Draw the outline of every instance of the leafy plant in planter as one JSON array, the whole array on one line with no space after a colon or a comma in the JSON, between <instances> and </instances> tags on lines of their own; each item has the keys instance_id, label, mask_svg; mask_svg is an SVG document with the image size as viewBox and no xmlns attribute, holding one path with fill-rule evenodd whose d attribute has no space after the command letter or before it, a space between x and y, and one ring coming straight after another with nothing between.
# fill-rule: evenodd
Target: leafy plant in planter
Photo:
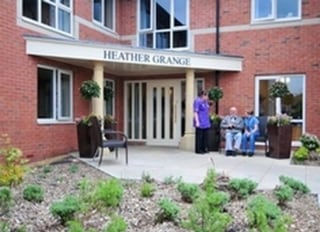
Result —
<instances>
[{"instance_id":1,"label":"leafy plant in planter","mask_svg":"<svg viewBox=\"0 0 320 232\"><path fill-rule=\"evenodd\" d=\"M270 94L269 92L270 97L275 98L279 97L280 98L281 98L289 94L290 94L290 92L286 83L279 81L275 81L271 86L269 90Z\"/></svg>"},{"instance_id":2,"label":"leafy plant in planter","mask_svg":"<svg viewBox=\"0 0 320 232\"><path fill-rule=\"evenodd\" d=\"M81 95L84 99L89 100L94 97L99 97L100 95L100 90L101 90L99 85L96 81L92 80L86 80L88 81L84 81L81 85L80 90Z\"/></svg>"},{"instance_id":3,"label":"leafy plant in planter","mask_svg":"<svg viewBox=\"0 0 320 232\"><path fill-rule=\"evenodd\" d=\"M277 114L281 114L281 98L282 98L290 94L290 92L286 83L279 81L275 81L271 86L269 90L269 93L270 97L276 99L277 103L278 102L280 103L276 104L276 112Z\"/></svg>"},{"instance_id":4,"label":"leafy plant in planter","mask_svg":"<svg viewBox=\"0 0 320 232\"><path fill-rule=\"evenodd\" d=\"M216 87L212 87L210 90L209 88L208 95L209 100L216 102L222 98L223 96L223 89L218 86L214 86Z\"/></svg>"}]
</instances>

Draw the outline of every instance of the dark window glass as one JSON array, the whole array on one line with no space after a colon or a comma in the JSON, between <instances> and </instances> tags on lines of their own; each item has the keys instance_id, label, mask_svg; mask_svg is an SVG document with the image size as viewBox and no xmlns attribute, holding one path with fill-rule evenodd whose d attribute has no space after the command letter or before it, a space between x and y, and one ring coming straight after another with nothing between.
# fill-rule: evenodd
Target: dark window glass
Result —
<instances>
[{"instance_id":1,"label":"dark window glass","mask_svg":"<svg viewBox=\"0 0 320 232\"><path fill-rule=\"evenodd\" d=\"M39 68L38 71L38 94L37 98L38 102L38 118L43 119L49 119L53 118L53 92L54 84L53 71L51 70Z\"/></svg>"},{"instance_id":2,"label":"dark window glass","mask_svg":"<svg viewBox=\"0 0 320 232\"><path fill-rule=\"evenodd\" d=\"M38 21L38 0L23 0L22 8L23 14L23 16L34 20Z\"/></svg>"}]
</instances>

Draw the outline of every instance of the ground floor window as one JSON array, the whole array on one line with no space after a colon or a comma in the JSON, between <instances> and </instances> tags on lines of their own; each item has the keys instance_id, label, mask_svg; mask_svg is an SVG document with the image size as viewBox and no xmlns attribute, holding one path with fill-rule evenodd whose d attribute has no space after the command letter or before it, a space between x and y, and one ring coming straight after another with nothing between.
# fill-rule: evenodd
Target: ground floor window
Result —
<instances>
[{"instance_id":1,"label":"ground floor window","mask_svg":"<svg viewBox=\"0 0 320 232\"><path fill-rule=\"evenodd\" d=\"M256 79L256 111L260 117L264 115L268 116L275 115L276 111L276 104L280 104L274 100L270 98L269 93L269 89L272 84L276 81L281 81L287 83L290 94L282 99L281 104L281 111L293 117L292 123L293 127L293 141L297 141L305 130L304 129L305 121L304 123L305 115L305 75L277 75L275 76L258 76Z\"/></svg>"},{"instance_id":2,"label":"ground floor window","mask_svg":"<svg viewBox=\"0 0 320 232\"><path fill-rule=\"evenodd\" d=\"M39 122L50 122L72 120L72 76L71 72L50 67L42 67L38 67L37 78L38 82L37 93L37 116Z\"/></svg>"}]
</instances>

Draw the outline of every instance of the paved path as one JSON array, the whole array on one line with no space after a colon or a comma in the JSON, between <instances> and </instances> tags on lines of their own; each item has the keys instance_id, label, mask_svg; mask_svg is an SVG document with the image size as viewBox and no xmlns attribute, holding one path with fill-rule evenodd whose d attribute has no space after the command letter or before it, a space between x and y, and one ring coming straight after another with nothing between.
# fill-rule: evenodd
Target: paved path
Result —
<instances>
[{"instance_id":1,"label":"paved path","mask_svg":"<svg viewBox=\"0 0 320 232\"><path fill-rule=\"evenodd\" d=\"M109 154L105 155L102 163L99 169L117 178L134 179L141 179L143 172L147 173L152 177L158 180L164 180L164 178L172 176L176 178L180 177L187 182L199 183L203 181L208 169L214 167L217 172L226 174L231 177L244 178L248 178L258 182L258 189L272 189L279 184L279 176L284 175L289 176L306 183L313 193L320 193L320 167L294 165L290 164L290 159L283 160L268 158L262 155L257 155L251 158L242 156L232 157L227 157L214 151L204 155L197 155L191 152L180 150L176 148L141 146L129 146L129 163L126 167L124 160L124 150L119 148L119 160L115 159L114 154ZM94 166L97 166L98 160L84 159L85 161Z\"/></svg>"}]
</instances>

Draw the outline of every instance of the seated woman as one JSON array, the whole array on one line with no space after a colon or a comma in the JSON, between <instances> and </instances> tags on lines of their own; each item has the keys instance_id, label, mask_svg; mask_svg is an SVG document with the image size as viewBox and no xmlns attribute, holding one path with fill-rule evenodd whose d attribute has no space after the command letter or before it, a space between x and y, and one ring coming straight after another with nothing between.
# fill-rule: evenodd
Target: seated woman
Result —
<instances>
[{"instance_id":1,"label":"seated woman","mask_svg":"<svg viewBox=\"0 0 320 232\"><path fill-rule=\"evenodd\" d=\"M253 115L253 111L246 111L246 117L244 120L244 133L242 134L242 138L241 145L242 155L247 155L251 158L254 154L255 150L255 141L257 136L259 136L259 120Z\"/></svg>"}]
</instances>

